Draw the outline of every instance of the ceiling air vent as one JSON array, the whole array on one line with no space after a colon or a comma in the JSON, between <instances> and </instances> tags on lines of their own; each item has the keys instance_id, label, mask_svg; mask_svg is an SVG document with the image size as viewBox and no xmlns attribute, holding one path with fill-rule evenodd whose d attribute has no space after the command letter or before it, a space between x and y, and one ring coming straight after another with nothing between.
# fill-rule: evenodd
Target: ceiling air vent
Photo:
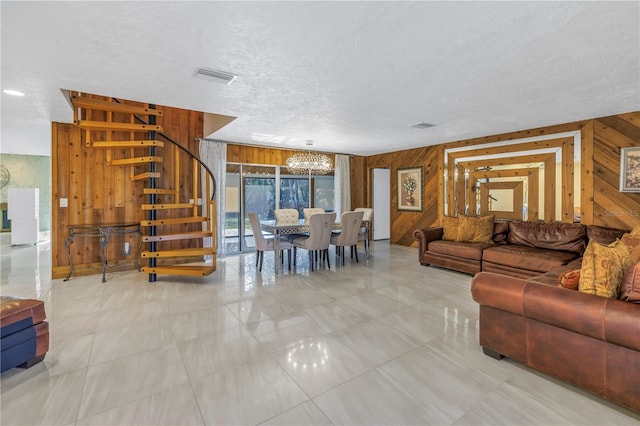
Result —
<instances>
[{"instance_id":1,"label":"ceiling air vent","mask_svg":"<svg viewBox=\"0 0 640 426\"><path fill-rule=\"evenodd\" d=\"M204 77L204 78L217 80L225 83L228 85L232 84L236 80L238 76L234 74L227 72L206 68L197 68L195 76L198 77Z\"/></svg>"},{"instance_id":2,"label":"ceiling air vent","mask_svg":"<svg viewBox=\"0 0 640 426\"><path fill-rule=\"evenodd\" d=\"M412 127L420 129L425 129L430 128L435 126L436 125L425 122L421 122L410 126Z\"/></svg>"}]
</instances>

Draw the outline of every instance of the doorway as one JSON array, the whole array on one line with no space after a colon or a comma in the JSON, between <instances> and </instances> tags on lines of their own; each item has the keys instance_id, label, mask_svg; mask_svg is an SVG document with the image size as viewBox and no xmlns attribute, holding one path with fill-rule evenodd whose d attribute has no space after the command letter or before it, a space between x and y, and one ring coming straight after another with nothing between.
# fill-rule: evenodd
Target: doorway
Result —
<instances>
[{"instance_id":1,"label":"doorway","mask_svg":"<svg viewBox=\"0 0 640 426\"><path fill-rule=\"evenodd\" d=\"M372 203L374 212L373 221L373 240L382 240L390 238L390 170L387 168L376 168L372 170L373 189L372 194L373 198Z\"/></svg>"}]
</instances>

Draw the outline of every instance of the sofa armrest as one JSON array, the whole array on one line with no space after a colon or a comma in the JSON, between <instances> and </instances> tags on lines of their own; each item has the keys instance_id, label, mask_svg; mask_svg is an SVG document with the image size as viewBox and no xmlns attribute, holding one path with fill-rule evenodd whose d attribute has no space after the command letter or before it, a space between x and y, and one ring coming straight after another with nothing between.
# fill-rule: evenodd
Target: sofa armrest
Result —
<instances>
[{"instance_id":1,"label":"sofa armrest","mask_svg":"<svg viewBox=\"0 0 640 426\"><path fill-rule=\"evenodd\" d=\"M479 272L473 278L471 284L472 299L480 305L488 306L524 317L523 302L523 294L527 283L525 280L513 277L490 272Z\"/></svg>"},{"instance_id":2,"label":"sofa armrest","mask_svg":"<svg viewBox=\"0 0 640 426\"><path fill-rule=\"evenodd\" d=\"M443 227L429 227L415 230L413 235L415 239L419 241L419 252L421 253L427 251L429 242L437 240L441 240L443 235Z\"/></svg>"}]
</instances>

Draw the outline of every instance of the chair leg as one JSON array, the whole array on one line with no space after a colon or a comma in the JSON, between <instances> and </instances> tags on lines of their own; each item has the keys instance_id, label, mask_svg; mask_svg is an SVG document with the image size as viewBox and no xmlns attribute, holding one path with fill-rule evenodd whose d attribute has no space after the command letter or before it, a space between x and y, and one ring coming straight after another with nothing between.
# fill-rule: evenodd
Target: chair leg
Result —
<instances>
[{"instance_id":1,"label":"chair leg","mask_svg":"<svg viewBox=\"0 0 640 426\"><path fill-rule=\"evenodd\" d=\"M256 268L258 267L260 256L260 251L258 250L256 250L256 265L255 263Z\"/></svg>"},{"instance_id":2,"label":"chair leg","mask_svg":"<svg viewBox=\"0 0 640 426\"><path fill-rule=\"evenodd\" d=\"M326 250L323 251L327 254L326 255L327 265L329 269L331 268L329 256L329 252L327 248ZM343 256L343 262L344 260L344 254Z\"/></svg>"},{"instance_id":3,"label":"chair leg","mask_svg":"<svg viewBox=\"0 0 640 426\"><path fill-rule=\"evenodd\" d=\"M260 257L259 266L258 270L261 271L263 263L263 259L264 253L262 250L260 253Z\"/></svg>"},{"instance_id":4,"label":"chair leg","mask_svg":"<svg viewBox=\"0 0 640 426\"><path fill-rule=\"evenodd\" d=\"M345 264L345 248L343 245L341 248L342 256L341 263L342 261L342 266L346 265Z\"/></svg>"},{"instance_id":5,"label":"chair leg","mask_svg":"<svg viewBox=\"0 0 640 426\"><path fill-rule=\"evenodd\" d=\"M297 264L297 247L294 246L293 249L293 258L294 266L298 265Z\"/></svg>"},{"instance_id":6,"label":"chair leg","mask_svg":"<svg viewBox=\"0 0 640 426\"><path fill-rule=\"evenodd\" d=\"M288 268L290 272L291 270L291 255L292 257L291 249L289 249L287 250L288 254Z\"/></svg>"},{"instance_id":7,"label":"chair leg","mask_svg":"<svg viewBox=\"0 0 640 426\"><path fill-rule=\"evenodd\" d=\"M311 249L308 253L310 269L310 271L313 271L314 269L314 254L312 250Z\"/></svg>"},{"instance_id":8,"label":"chair leg","mask_svg":"<svg viewBox=\"0 0 640 426\"><path fill-rule=\"evenodd\" d=\"M357 245L353 246L352 247L352 253L355 252L355 258L357 263L359 263L358 254Z\"/></svg>"}]
</instances>

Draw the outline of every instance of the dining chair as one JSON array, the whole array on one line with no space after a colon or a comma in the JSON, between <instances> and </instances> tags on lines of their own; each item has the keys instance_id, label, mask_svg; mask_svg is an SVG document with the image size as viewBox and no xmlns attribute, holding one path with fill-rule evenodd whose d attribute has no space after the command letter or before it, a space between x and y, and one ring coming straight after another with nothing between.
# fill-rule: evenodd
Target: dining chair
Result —
<instances>
[{"instance_id":1,"label":"dining chair","mask_svg":"<svg viewBox=\"0 0 640 426\"><path fill-rule=\"evenodd\" d=\"M293 249L294 265L296 265L296 249L299 248L307 250L309 255L310 270L313 271L317 257L313 255L318 252L321 253L320 259L324 265L325 258L330 269L330 263L328 250L331 236L337 213L333 213L320 213L312 215L309 220L309 235L305 237L300 237L293 240Z\"/></svg>"},{"instance_id":2,"label":"dining chair","mask_svg":"<svg viewBox=\"0 0 640 426\"><path fill-rule=\"evenodd\" d=\"M330 241L330 244L336 245L336 252L340 254L342 258L342 266L345 262L345 247L347 246L351 247L351 257L355 253L356 262L359 262L357 251L358 238L363 218L364 212L360 211L344 212L341 217L341 230L339 234L332 234Z\"/></svg>"},{"instance_id":3,"label":"dining chair","mask_svg":"<svg viewBox=\"0 0 640 426\"><path fill-rule=\"evenodd\" d=\"M371 237L371 227L373 224L373 208L356 208L353 210L357 212L362 211L363 213L363 217L362 221L363 223L358 234L358 241L363 241L367 258L369 257L369 244Z\"/></svg>"},{"instance_id":4,"label":"dining chair","mask_svg":"<svg viewBox=\"0 0 640 426\"><path fill-rule=\"evenodd\" d=\"M299 214L298 210L294 209L275 209L274 214L276 222L276 225L297 225L299 220Z\"/></svg>"},{"instance_id":5,"label":"dining chair","mask_svg":"<svg viewBox=\"0 0 640 426\"><path fill-rule=\"evenodd\" d=\"M304 208L303 210L303 214L304 220L307 225L309 224L309 219L312 215L325 212L324 209L320 208Z\"/></svg>"},{"instance_id":6,"label":"dining chair","mask_svg":"<svg viewBox=\"0 0 640 426\"><path fill-rule=\"evenodd\" d=\"M275 251L274 236L264 236L261 229L258 216L254 213L249 212L248 215L253 232L256 248L256 266L260 272L261 271L263 262L264 251ZM288 255L288 262L289 270L291 270L291 252L292 244L287 240L280 238L279 242L280 256L281 261L284 262L283 252L287 249Z\"/></svg>"}]
</instances>

